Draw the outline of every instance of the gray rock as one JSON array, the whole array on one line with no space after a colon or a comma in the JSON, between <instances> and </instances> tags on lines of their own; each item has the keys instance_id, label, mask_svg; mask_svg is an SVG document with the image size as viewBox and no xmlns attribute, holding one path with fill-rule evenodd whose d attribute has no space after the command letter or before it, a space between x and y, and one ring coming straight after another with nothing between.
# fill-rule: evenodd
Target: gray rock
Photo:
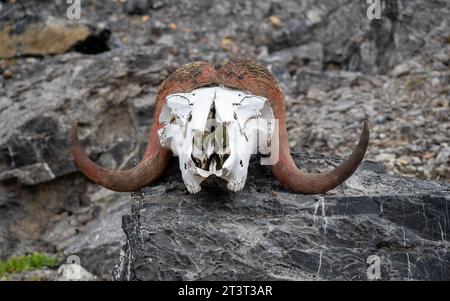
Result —
<instances>
[{"instance_id":1,"label":"gray rock","mask_svg":"<svg viewBox=\"0 0 450 301\"><path fill-rule=\"evenodd\" d=\"M352 97L345 97L335 102L335 106L334 106L329 110L332 112L342 112L346 111L351 108L354 104Z\"/></svg>"},{"instance_id":2,"label":"gray rock","mask_svg":"<svg viewBox=\"0 0 450 301\"><path fill-rule=\"evenodd\" d=\"M392 76L397 77L410 74L412 72L423 72L423 67L422 69L421 65L416 62L412 61L408 61L398 65L394 68L392 72Z\"/></svg>"},{"instance_id":3,"label":"gray rock","mask_svg":"<svg viewBox=\"0 0 450 301\"><path fill-rule=\"evenodd\" d=\"M157 85L176 67L166 47L157 45L150 47L123 48L92 56L70 53L59 56L47 57L45 61L30 59L24 70L17 70L17 75L8 87L0 90L0 258L5 259L11 256L36 251L79 256L84 267L102 279L109 279L115 258L119 253L125 235L120 229L121 216L129 210L126 194L106 193L77 172L67 149L67 131L74 119L81 123L80 136L83 144L89 144L86 150L94 160L98 160L105 167L131 166L144 150L149 127Z\"/></svg>"},{"instance_id":4,"label":"gray rock","mask_svg":"<svg viewBox=\"0 0 450 301\"><path fill-rule=\"evenodd\" d=\"M327 95L326 93L316 88L309 88L306 97L309 99L315 100L322 101L326 99Z\"/></svg>"},{"instance_id":5,"label":"gray rock","mask_svg":"<svg viewBox=\"0 0 450 301\"><path fill-rule=\"evenodd\" d=\"M442 148L438 154L436 158L435 163L440 164L448 164L450 160L450 148L445 142L442 146Z\"/></svg>"},{"instance_id":6,"label":"gray rock","mask_svg":"<svg viewBox=\"0 0 450 301\"><path fill-rule=\"evenodd\" d=\"M448 65L450 62L450 46L447 45L447 47L443 49L434 55L434 56L436 59L444 64Z\"/></svg>"},{"instance_id":7,"label":"gray rock","mask_svg":"<svg viewBox=\"0 0 450 301\"><path fill-rule=\"evenodd\" d=\"M99 200L93 200L94 203L101 203L100 206L94 207L90 215L79 213L67 218L62 219L53 225L42 235L41 239L46 243L52 245L56 252L61 253L67 258L74 255L78 257L80 261L80 265L103 279L110 280L110 276L117 257L120 252L125 235L121 230L121 217L130 211L130 204L128 194L120 194L111 192L104 190L100 190L105 194L98 196Z\"/></svg>"},{"instance_id":8,"label":"gray rock","mask_svg":"<svg viewBox=\"0 0 450 301\"><path fill-rule=\"evenodd\" d=\"M62 264L58 269L57 274L53 280L56 281L93 281L97 279L96 277L81 266L77 264Z\"/></svg>"},{"instance_id":9,"label":"gray rock","mask_svg":"<svg viewBox=\"0 0 450 301\"><path fill-rule=\"evenodd\" d=\"M398 77L404 75L406 75L410 73L410 69L408 65L409 64L401 64L397 66L396 66L392 72L392 74L394 77Z\"/></svg>"},{"instance_id":10,"label":"gray rock","mask_svg":"<svg viewBox=\"0 0 450 301\"><path fill-rule=\"evenodd\" d=\"M29 165L22 167L24 168L19 168L7 171L0 174L0 181L6 181L14 179L17 179L20 184L27 185L34 185L45 182L53 180L56 178L49 167L47 163L37 163Z\"/></svg>"},{"instance_id":11,"label":"gray rock","mask_svg":"<svg viewBox=\"0 0 450 301\"><path fill-rule=\"evenodd\" d=\"M220 180L212 180L203 185L203 191L196 195L187 195L174 162L162 183L145 190L131 213L123 217L123 229L128 237L114 272L114 279L119 280L310 280L314 279L333 280L366 280L369 265L366 260L372 255L379 256L382 280L450 280L450 267L447 263L450 259L448 236L450 232L448 227L450 192L450 184L409 179L386 175L374 163L367 161L361 167L358 172L343 185L325 195L294 195L283 189L272 179L266 167L251 165L245 190L239 193L233 193L226 190ZM337 160L320 156L296 155L297 163L307 169L322 169L336 164Z\"/></svg>"},{"instance_id":12,"label":"gray rock","mask_svg":"<svg viewBox=\"0 0 450 301\"><path fill-rule=\"evenodd\" d=\"M326 92L342 87L349 86L353 84L357 81L359 75L357 73L341 71L333 72L324 72L308 70L301 70L297 77L297 92L303 94L307 92L312 87L320 90Z\"/></svg>"},{"instance_id":13,"label":"gray rock","mask_svg":"<svg viewBox=\"0 0 450 301\"><path fill-rule=\"evenodd\" d=\"M142 15L146 13L150 13L151 8L152 9L159 9L163 7L166 3L165 1L145 0L129 0L124 3L124 9L127 14L134 15Z\"/></svg>"},{"instance_id":14,"label":"gray rock","mask_svg":"<svg viewBox=\"0 0 450 301\"><path fill-rule=\"evenodd\" d=\"M27 79L17 82L0 94L0 113L2 117L0 121L0 177L2 181L17 178L21 184L34 185L74 172L75 168L67 151L67 130L73 121L78 120L81 124L83 136L93 132L102 135L103 139L107 136L112 140L111 134L103 133L101 128L84 130L86 124L94 124L100 127L104 124L111 124L111 116L117 127L124 126L123 131L135 122L144 127L141 141L145 141L145 134L151 118L151 95L145 95L151 86L160 82L167 74L171 66L166 60L165 47L158 46L150 48L123 49L106 53L95 57L75 57L66 69L59 69L56 62L64 63L72 58L72 54L55 59L56 65L38 66L41 72L30 75ZM113 146L114 160L120 160L133 145L122 142ZM141 97L149 100L146 107L135 106L133 100ZM116 113L110 111L110 102L113 98L118 103L114 105ZM89 95L93 95L90 103L83 100ZM120 141L120 132L116 131L113 135ZM127 115L128 109L133 112L131 119ZM112 116L124 112L119 119ZM145 124L139 118L144 113ZM123 137L129 137L130 133L126 132ZM18 99L13 104L9 99ZM87 152L102 152L96 149ZM35 84L48 81L48 84ZM107 87L114 83L115 88Z\"/></svg>"},{"instance_id":15,"label":"gray rock","mask_svg":"<svg viewBox=\"0 0 450 301\"><path fill-rule=\"evenodd\" d=\"M261 61L267 64L276 63L286 68L289 68L289 65L300 66L313 62L317 62L321 64L323 61L323 45L319 43L312 43L303 45L293 47L274 52L264 57L261 57Z\"/></svg>"}]
</instances>

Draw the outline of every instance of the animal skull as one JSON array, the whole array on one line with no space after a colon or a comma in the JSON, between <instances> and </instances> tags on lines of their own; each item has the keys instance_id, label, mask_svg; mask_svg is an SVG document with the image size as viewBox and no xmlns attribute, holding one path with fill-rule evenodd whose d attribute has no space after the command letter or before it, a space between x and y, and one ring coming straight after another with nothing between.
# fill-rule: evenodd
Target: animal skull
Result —
<instances>
[{"instance_id":1,"label":"animal skull","mask_svg":"<svg viewBox=\"0 0 450 301\"><path fill-rule=\"evenodd\" d=\"M212 174L226 180L228 189L234 191L241 191L245 184L249 160L252 154L260 153L267 154L274 129L274 116L271 108L266 98L248 94L242 91L216 86L196 89L188 93L180 93L169 95L160 115L159 122L165 126L158 131L160 141L162 146L168 148L179 157L179 164L183 180L189 192L198 193L201 189L200 183Z\"/></svg>"},{"instance_id":2,"label":"animal skull","mask_svg":"<svg viewBox=\"0 0 450 301\"><path fill-rule=\"evenodd\" d=\"M116 171L104 169L91 160L80 145L77 123L70 129L69 136L70 151L78 168L90 179L96 183L114 191L136 191L152 183L162 175L169 161L171 151L179 156L180 166L184 181L189 191L197 193L200 189L200 183L207 177L214 174L228 181L228 188L235 191L242 189L245 183L249 159L252 153L270 154L269 158L261 158L261 164L270 165L272 173L281 185L293 192L310 194L323 193L338 186L353 174L363 159L369 143L369 130L368 121L364 122L360 140L349 157L336 168L326 172L312 174L299 169L290 152L286 122L286 113L284 93L274 77L268 69L252 60L240 60L229 62L217 68L208 62L195 62L181 66L161 83L156 99L154 115L146 150L140 163L131 169ZM275 119L275 124L269 122Z\"/></svg>"}]
</instances>

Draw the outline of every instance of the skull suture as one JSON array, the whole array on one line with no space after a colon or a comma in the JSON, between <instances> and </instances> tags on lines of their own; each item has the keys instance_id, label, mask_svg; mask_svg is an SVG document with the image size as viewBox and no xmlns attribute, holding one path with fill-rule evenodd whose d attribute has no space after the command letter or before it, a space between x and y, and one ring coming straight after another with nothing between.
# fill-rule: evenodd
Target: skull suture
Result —
<instances>
[{"instance_id":1,"label":"skull suture","mask_svg":"<svg viewBox=\"0 0 450 301\"><path fill-rule=\"evenodd\" d=\"M158 131L162 146L171 149L173 153L179 157L179 163L183 180L189 192L196 193L201 190L200 184L211 174L224 179L228 182L227 189L234 191L241 191L245 184L249 160L252 154L260 153L267 154L270 150L270 145L275 123L273 112L266 98L247 94L242 91L217 86L197 89L187 93L170 94L158 120L165 126Z\"/></svg>"}]
</instances>

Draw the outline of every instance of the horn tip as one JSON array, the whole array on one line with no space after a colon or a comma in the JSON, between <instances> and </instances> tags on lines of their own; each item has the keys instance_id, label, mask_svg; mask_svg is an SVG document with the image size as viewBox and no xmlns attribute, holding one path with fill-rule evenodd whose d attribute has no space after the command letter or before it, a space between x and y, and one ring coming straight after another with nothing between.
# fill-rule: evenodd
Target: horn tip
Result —
<instances>
[{"instance_id":1,"label":"horn tip","mask_svg":"<svg viewBox=\"0 0 450 301\"><path fill-rule=\"evenodd\" d=\"M369 120L367 119L366 118L363 122L363 128L361 136L361 140L366 142L364 143L367 144L368 144L370 134L369 127Z\"/></svg>"},{"instance_id":2,"label":"horn tip","mask_svg":"<svg viewBox=\"0 0 450 301\"><path fill-rule=\"evenodd\" d=\"M363 130L365 131L369 131L369 121L368 119L364 119L363 122Z\"/></svg>"}]
</instances>

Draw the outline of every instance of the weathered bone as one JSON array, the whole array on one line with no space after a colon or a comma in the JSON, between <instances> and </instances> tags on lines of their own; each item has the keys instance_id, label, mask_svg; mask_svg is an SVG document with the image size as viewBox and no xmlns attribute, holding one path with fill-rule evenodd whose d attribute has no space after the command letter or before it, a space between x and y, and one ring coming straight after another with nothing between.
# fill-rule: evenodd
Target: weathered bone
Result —
<instances>
[{"instance_id":1,"label":"weathered bone","mask_svg":"<svg viewBox=\"0 0 450 301\"><path fill-rule=\"evenodd\" d=\"M261 157L261 164L271 165L272 172L281 185L293 192L310 194L327 192L341 184L353 174L364 158L369 142L369 124L365 120L360 140L350 156L340 165L334 169L323 173L307 173L298 168L290 153L286 123L286 113L284 95L275 78L268 69L252 60L239 60L229 62L216 70L212 64L205 62L194 62L180 67L162 82L157 95L153 121L146 150L140 163L134 169L115 171L105 169L92 162L79 144L76 123L69 132L69 147L75 163L88 178L102 186L115 191L134 191L152 183L163 173L169 159L170 149L180 157L180 165L186 185L191 192L199 192L202 180L212 174L228 180L228 189L240 191L245 183L249 158L251 154L257 152L267 156ZM244 95L244 90L254 95ZM165 106L170 94L170 104ZM213 85L227 88L212 87Z\"/></svg>"},{"instance_id":2,"label":"weathered bone","mask_svg":"<svg viewBox=\"0 0 450 301\"><path fill-rule=\"evenodd\" d=\"M227 188L233 191L240 191L244 187L247 176L248 165L251 155L257 153L260 148L258 144L267 145L270 141L261 142L270 139L273 131L274 117L266 98L247 94L242 91L219 87L208 87L194 90L189 93L180 93L169 95L158 121L165 126L159 130L161 145L172 150L179 158L179 164L184 182L189 192L196 193L201 190L200 183L212 174L228 181Z\"/></svg>"}]
</instances>

